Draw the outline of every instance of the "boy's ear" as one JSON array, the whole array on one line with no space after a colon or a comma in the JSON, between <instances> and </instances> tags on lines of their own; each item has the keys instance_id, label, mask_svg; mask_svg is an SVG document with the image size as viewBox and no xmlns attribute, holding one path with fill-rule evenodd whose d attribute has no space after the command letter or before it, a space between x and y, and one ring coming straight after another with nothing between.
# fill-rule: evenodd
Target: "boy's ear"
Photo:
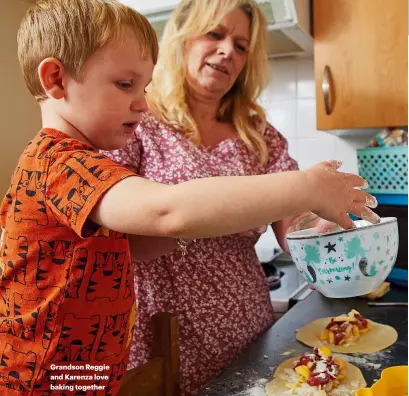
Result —
<instances>
[{"instance_id":1,"label":"boy's ear","mask_svg":"<svg viewBox=\"0 0 409 396\"><path fill-rule=\"evenodd\" d=\"M45 58L40 64L38 68L38 73L41 84L43 89L47 96L56 99L62 99L65 95L65 90L63 82L65 76L65 72L63 64L58 60L54 58Z\"/></svg>"}]
</instances>

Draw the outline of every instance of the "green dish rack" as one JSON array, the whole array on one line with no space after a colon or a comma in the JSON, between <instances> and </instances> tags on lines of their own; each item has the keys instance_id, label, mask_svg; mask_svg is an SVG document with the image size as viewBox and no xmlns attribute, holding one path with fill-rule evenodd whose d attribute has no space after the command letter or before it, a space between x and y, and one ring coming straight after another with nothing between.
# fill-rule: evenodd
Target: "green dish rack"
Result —
<instances>
[{"instance_id":1,"label":"green dish rack","mask_svg":"<svg viewBox=\"0 0 409 396\"><path fill-rule=\"evenodd\" d=\"M392 147L377 147L373 148L357 149L358 165L359 175L368 181L369 187L366 191L372 194L381 194L408 195L408 146L394 146Z\"/></svg>"}]
</instances>

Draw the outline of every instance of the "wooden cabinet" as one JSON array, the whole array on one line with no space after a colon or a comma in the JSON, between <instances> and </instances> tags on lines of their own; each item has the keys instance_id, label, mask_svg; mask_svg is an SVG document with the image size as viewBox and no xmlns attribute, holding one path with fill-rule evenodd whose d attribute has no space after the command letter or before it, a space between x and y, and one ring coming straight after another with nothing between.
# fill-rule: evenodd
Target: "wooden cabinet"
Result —
<instances>
[{"instance_id":1,"label":"wooden cabinet","mask_svg":"<svg viewBox=\"0 0 409 396\"><path fill-rule=\"evenodd\" d=\"M408 37L407 33L408 15L408 0L314 0L314 46L317 111L317 128L321 130L367 128L408 125ZM324 94L327 89L328 95Z\"/></svg>"}]
</instances>

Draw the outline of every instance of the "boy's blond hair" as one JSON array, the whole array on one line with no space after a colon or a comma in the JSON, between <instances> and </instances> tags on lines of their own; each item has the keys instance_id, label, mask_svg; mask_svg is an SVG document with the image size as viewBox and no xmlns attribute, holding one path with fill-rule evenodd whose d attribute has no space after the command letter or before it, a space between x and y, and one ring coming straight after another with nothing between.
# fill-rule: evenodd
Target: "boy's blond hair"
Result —
<instances>
[{"instance_id":1,"label":"boy's blond hair","mask_svg":"<svg viewBox=\"0 0 409 396\"><path fill-rule=\"evenodd\" d=\"M40 0L29 9L22 21L17 35L18 47L18 57L27 86L34 97L39 100L48 98L42 88L38 74L38 67L43 60L49 57L55 58L62 62L66 72L74 78L79 80L84 62L96 51L112 40L120 38L125 30L130 29L134 34L140 45L143 57L151 57L155 65L158 54L158 46L156 33L145 17L129 7L121 4L115 0Z\"/></svg>"}]
</instances>

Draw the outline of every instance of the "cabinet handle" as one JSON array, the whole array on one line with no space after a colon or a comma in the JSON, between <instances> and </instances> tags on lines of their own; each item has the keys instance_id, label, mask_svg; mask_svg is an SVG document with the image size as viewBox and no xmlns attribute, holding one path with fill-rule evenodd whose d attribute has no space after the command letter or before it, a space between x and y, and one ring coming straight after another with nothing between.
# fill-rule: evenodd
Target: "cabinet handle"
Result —
<instances>
[{"instance_id":1,"label":"cabinet handle","mask_svg":"<svg viewBox=\"0 0 409 396\"><path fill-rule=\"evenodd\" d=\"M330 92L331 88L330 84L331 84L330 70L329 66L326 65L324 69L323 79L322 84L322 89L323 93L325 110L327 115L331 115L332 111L332 109L330 103Z\"/></svg>"}]
</instances>

